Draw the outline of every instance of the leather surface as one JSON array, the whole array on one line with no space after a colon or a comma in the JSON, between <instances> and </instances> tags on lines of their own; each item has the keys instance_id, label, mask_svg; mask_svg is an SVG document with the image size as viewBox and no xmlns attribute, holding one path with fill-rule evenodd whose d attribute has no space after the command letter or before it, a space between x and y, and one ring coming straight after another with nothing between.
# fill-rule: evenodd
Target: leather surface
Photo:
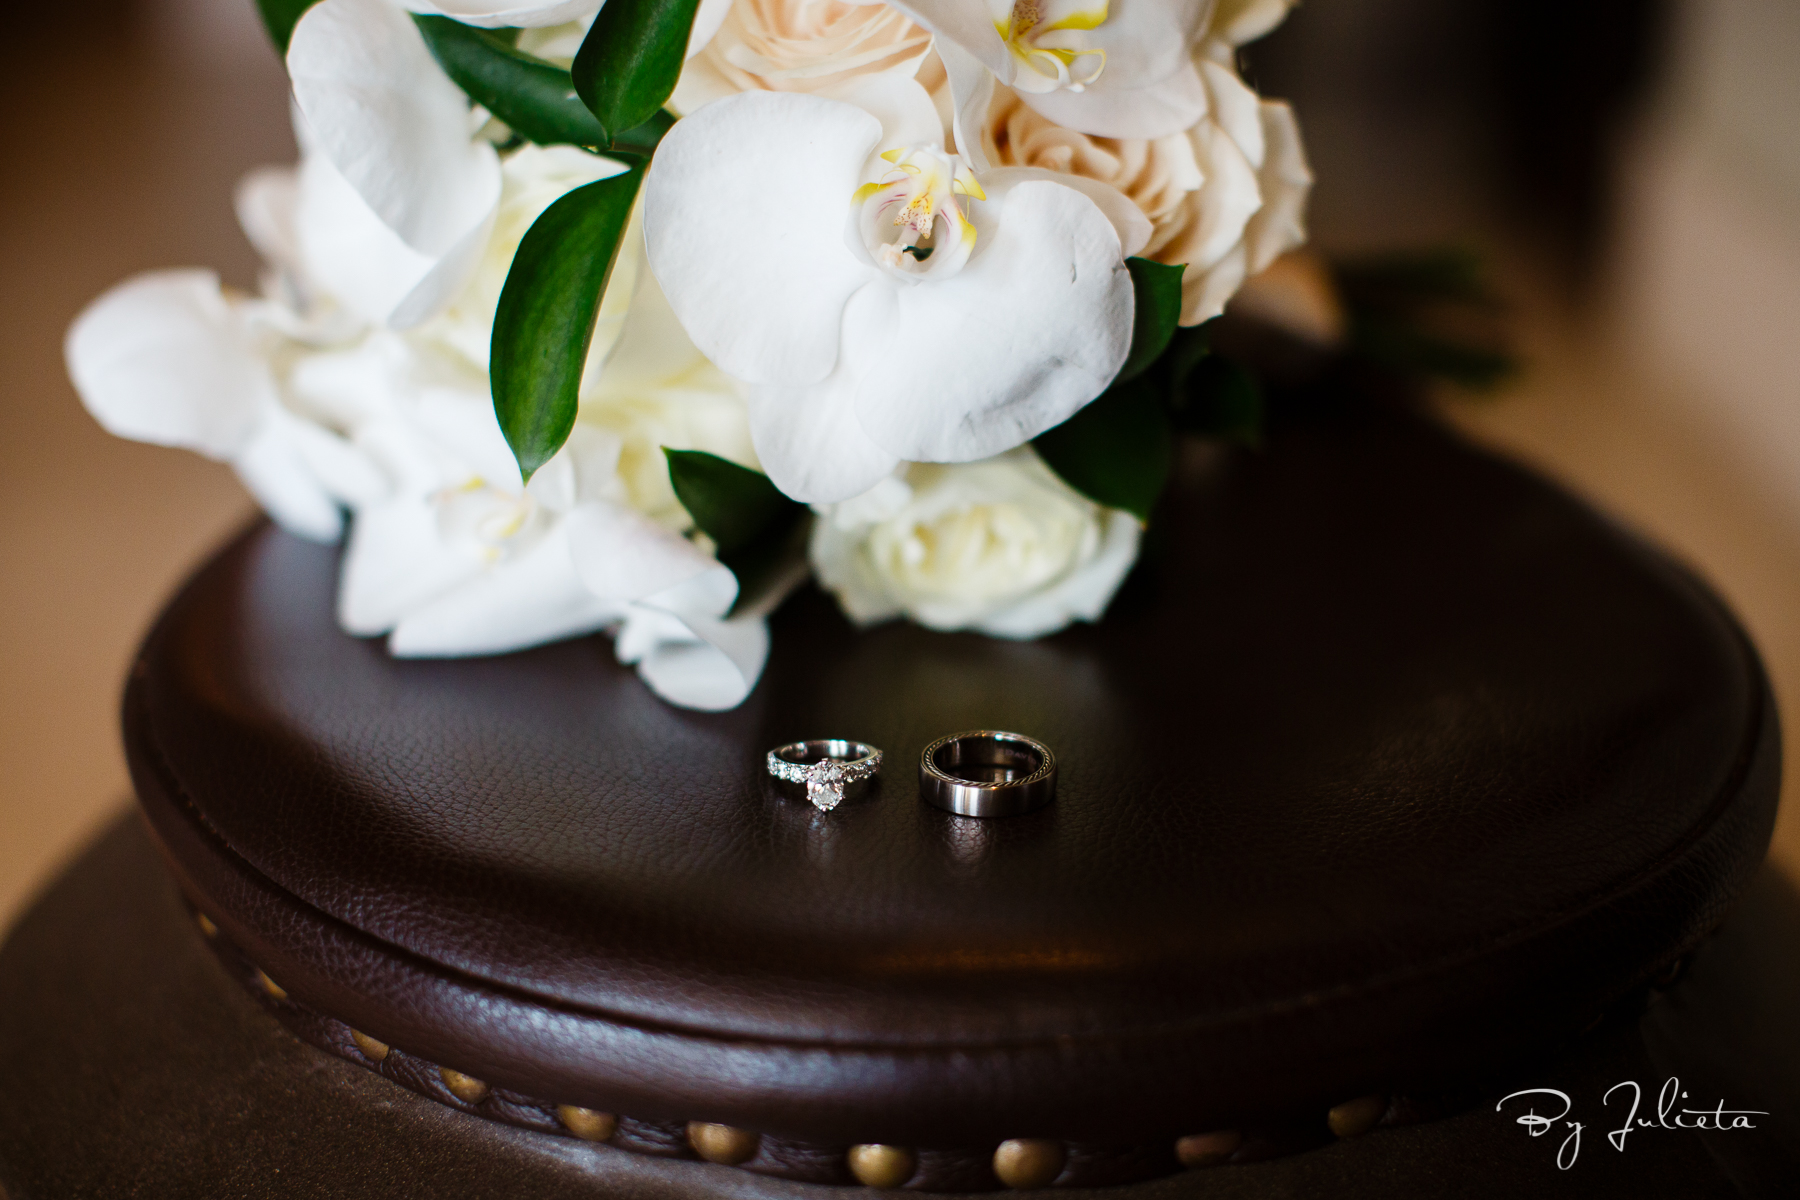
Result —
<instances>
[{"instance_id":1,"label":"leather surface","mask_svg":"<svg viewBox=\"0 0 1800 1200\"><path fill-rule=\"evenodd\" d=\"M843 1193L703 1164L652 1158L486 1122L422 1099L371 1073L295 1041L222 970L198 934L137 820L116 824L34 907L0 949L0 1184L12 1200L122 1200L127 1197L235 1197L244 1200L440 1200L446 1196L529 1197L533 1200L822 1200ZM1296 1157L1197 1172L1104 1192L1056 1192L1112 1200L1270 1200L1275 1197L1490 1200L1680 1196L1685 1200L1791 1197L1800 1181L1782 1130L1723 1136L1645 1131L1616 1154L1592 1123L1574 1168L1558 1172L1549 1138L1535 1140L1485 1100L1463 1115L1407 1129L1385 1130ZM1654 1089L1672 1069L1707 1103L1800 1113L1799 981L1779 964L1800 961L1800 903L1787 881L1766 871L1676 990L1650 1011L1658 1041L1711 1062L1666 1065L1629 1023L1585 1043L1578 1054L1501 1085L1559 1087L1596 1112L1603 1089L1629 1078ZM1717 1045L1749 1034L1742 1053L1713 1058ZM1709 1157L1709 1142L1730 1154L1723 1164Z\"/></svg>"},{"instance_id":2,"label":"leather surface","mask_svg":"<svg viewBox=\"0 0 1800 1200\"><path fill-rule=\"evenodd\" d=\"M946 1146L1010 1136L1139 1139L1149 1127L1181 1134L1380 1091L1430 1090L1564 1039L1699 939L1759 861L1772 824L1779 740L1759 665L1730 618L1697 582L1557 490L1413 417L1366 415L1287 428L1264 450L1188 462L1138 571L1104 623L1023 645L894 625L855 635L823 597L805 593L778 613L766 678L741 710L709 716L663 706L595 638L474 662L400 662L334 628L335 553L262 527L226 550L172 605L146 644L127 701L128 746L141 798L190 895L297 998L407 1050L526 1094L653 1118L716 1120L791 1137ZM1015 729L1050 743L1060 762L1057 802L1038 814L984 824L920 805L909 765L940 734L982 726ZM826 816L766 793L759 771L770 745L821 736L863 739L889 752L882 790Z\"/></svg>"}]
</instances>

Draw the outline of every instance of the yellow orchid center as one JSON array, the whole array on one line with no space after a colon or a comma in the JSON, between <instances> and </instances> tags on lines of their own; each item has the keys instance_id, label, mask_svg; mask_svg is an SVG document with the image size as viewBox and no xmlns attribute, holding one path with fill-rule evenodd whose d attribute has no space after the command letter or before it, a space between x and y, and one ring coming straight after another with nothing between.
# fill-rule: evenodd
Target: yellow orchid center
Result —
<instances>
[{"instance_id":1,"label":"yellow orchid center","mask_svg":"<svg viewBox=\"0 0 1800 1200\"><path fill-rule=\"evenodd\" d=\"M978 233L964 211L967 201L987 199L972 170L959 157L934 148L901 147L885 151L880 157L894 167L879 178L858 188L853 198L857 231L873 262L885 271L910 278L943 277L958 271L972 250Z\"/></svg>"},{"instance_id":2,"label":"yellow orchid center","mask_svg":"<svg viewBox=\"0 0 1800 1200\"><path fill-rule=\"evenodd\" d=\"M1099 78L1106 64L1106 50L1090 44L1087 35L1108 20L1108 0L1014 0L995 22L995 28L1019 65L1012 84L1016 90L1037 93L1066 89L1079 92Z\"/></svg>"}]
</instances>

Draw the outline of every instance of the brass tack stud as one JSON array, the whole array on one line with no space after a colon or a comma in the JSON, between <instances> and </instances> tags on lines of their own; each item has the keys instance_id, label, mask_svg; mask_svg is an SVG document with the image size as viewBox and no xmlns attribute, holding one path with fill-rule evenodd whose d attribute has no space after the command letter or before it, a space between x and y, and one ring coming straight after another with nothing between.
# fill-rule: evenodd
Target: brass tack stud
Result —
<instances>
[{"instance_id":1,"label":"brass tack stud","mask_svg":"<svg viewBox=\"0 0 1800 1200\"><path fill-rule=\"evenodd\" d=\"M618 1122L615 1115L572 1105L560 1105L557 1111L559 1119L566 1129L577 1138L594 1142L604 1142L610 1139L616 1131Z\"/></svg>"},{"instance_id":2,"label":"brass tack stud","mask_svg":"<svg viewBox=\"0 0 1800 1200\"><path fill-rule=\"evenodd\" d=\"M909 1149L881 1144L860 1144L852 1147L848 1153L848 1164L853 1175L864 1186L880 1189L891 1189L900 1187L913 1177L917 1166L916 1156Z\"/></svg>"},{"instance_id":3,"label":"brass tack stud","mask_svg":"<svg viewBox=\"0 0 1800 1200\"><path fill-rule=\"evenodd\" d=\"M205 913L195 912L195 921L202 934L209 939L216 938L220 932L217 926Z\"/></svg>"},{"instance_id":4,"label":"brass tack stud","mask_svg":"<svg viewBox=\"0 0 1800 1200\"><path fill-rule=\"evenodd\" d=\"M1066 1153L1060 1142L1044 1139L1010 1139L1000 1144L994 1154L993 1171L1004 1186L1016 1189L1028 1189L1049 1186L1061 1173L1066 1161Z\"/></svg>"},{"instance_id":5,"label":"brass tack stud","mask_svg":"<svg viewBox=\"0 0 1800 1200\"><path fill-rule=\"evenodd\" d=\"M1353 1138L1366 1133L1375 1127L1387 1110L1388 1102L1386 1096L1370 1095L1338 1105L1328 1112L1328 1124L1333 1134L1340 1138Z\"/></svg>"},{"instance_id":6,"label":"brass tack stud","mask_svg":"<svg viewBox=\"0 0 1800 1200\"><path fill-rule=\"evenodd\" d=\"M1243 1144L1243 1135L1235 1129L1187 1136L1177 1140L1175 1147L1177 1157L1183 1167L1191 1169L1213 1166L1226 1162Z\"/></svg>"},{"instance_id":7,"label":"brass tack stud","mask_svg":"<svg viewBox=\"0 0 1800 1200\"><path fill-rule=\"evenodd\" d=\"M277 1000L284 1000L288 997L286 991L280 986L266 973L258 969L257 974L257 980L261 987L268 995Z\"/></svg>"},{"instance_id":8,"label":"brass tack stud","mask_svg":"<svg viewBox=\"0 0 1800 1200\"><path fill-rule=\"evenodd\" d=\"M390 1047L386 1044L371 1037L359 1031L351 1029L351 1038L359 1050L364 1056L376 1062L384 1061L390 1053Z\"/></svg>"},{"instance_id":9,"label":"brass tack stud","mask_svg":"<svg viewBox=\"0 0 1800 1200\"><path fill-rule=\"evenodd\" d=\"M468 1104L478 1104L487 1096L489 1089L487 1084L466 1074L446 1068L440 1068L440 1077L447 1088L459 1099Z\"/></svg>"},{"instance_id":10,"label":"brass tack stud","mask_svg":"<svg viewBox=\"0 0 1800 1200\"><path fill-rule=\"evenodd\" d=\"M687 1125L688 1141L697 1154L706 1161L727 1165L737 1165L750 1159L756 1154L759 1142L759 1135L726 1125L694 1121Z\"/></svg>"}]
</instances>

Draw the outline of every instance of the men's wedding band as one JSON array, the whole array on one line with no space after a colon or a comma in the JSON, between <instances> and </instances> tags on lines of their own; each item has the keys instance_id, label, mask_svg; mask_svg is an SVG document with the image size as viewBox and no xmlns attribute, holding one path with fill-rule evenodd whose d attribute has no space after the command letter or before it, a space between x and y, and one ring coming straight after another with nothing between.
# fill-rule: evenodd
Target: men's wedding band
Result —
<instances>
[{"instance_id":1,"label":"men's wedding band","mask_svg":"<svg viewBox=\"0 0 1800 1200\"><path fill-rule=\"evenodd\" d=\"M928 746L921 757L919 772L921 795L927 803L960 815L984 818L1025 814L1053 801L1055 790L1056 762L1049 748L1037 740L1015 733L984 730L946 736Z\"/></svg>"},{"instance_id":2,"label":"men's wedding band","mask_svg":"<svg viewBox=\"0 0 1800 1200\"><path fill-rule=\"evenodd\" d=\"M768 752L766 770L783 793L796 798L804 798L821 811L831 811L848 797L860 793L879 772L883 757L882 750L865 743L835 739L821 739L796 742L776 748Z\"/></svg>"}]
</instances>

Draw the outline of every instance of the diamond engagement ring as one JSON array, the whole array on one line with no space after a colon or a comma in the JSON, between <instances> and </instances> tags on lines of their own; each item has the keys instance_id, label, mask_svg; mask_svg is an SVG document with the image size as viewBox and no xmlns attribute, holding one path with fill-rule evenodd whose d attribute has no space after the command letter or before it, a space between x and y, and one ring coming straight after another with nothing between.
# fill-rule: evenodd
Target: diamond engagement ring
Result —
<instances>
[{"instance_id":1,"label":"diamond engagement ring","mask_svg":"<svg viewBox=\"0 0 1800 1200\"><path fill-rule=\"evenodd\" d=\"M779 783L790 785L792 795L803 785L805 798L821 811L833 810L854 790L858 791L880 771L882 751L864 743L841 740L810 740L785 745L770 751L767 757L767 773Z\"/></svg>"}]
</instances>

